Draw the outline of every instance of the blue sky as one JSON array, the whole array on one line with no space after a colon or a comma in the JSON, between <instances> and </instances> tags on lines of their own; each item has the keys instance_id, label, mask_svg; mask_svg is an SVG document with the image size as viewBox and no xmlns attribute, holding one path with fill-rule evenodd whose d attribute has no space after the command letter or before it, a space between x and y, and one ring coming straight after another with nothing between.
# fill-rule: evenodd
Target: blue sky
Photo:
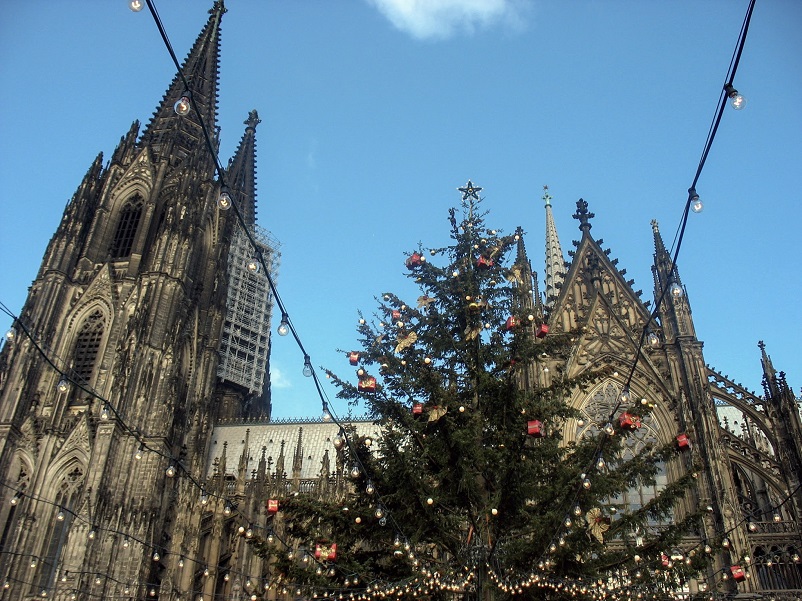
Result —
<instances>
[{"instance_id":1,"label":"blue sky","mask_svg":"<svg viewBox=\"0 0 802 601\"><path fill-rule=\"evenodd\" d=\"M523 226L530 256L542 279L544 240L543 184L550 185L558 230L566 252L580 233L572 216L577 198L586 199L595 215L592 234L603 239L647 299L652 295L650 219L658 219L667 245L673 240L747 7L747 0L601 1L428 0L277 1L229 0L223 22L219 114L224 164L240 139L249 109L258 109L262 122L257 131L259 223L282 241L279 291L314 365L328 367L345 377L352 369L336 350L355 346L357 309L371 314L376 296L389 289L416 298L403 275L405 254L417 245L438 246L447 242L447 208L460 202L456 189L469 179L483 187L489 226L508 231ZM802 3L795 0L758 0L735 85L750 101L744 111L727 110L697 189L705 202L704 212L690 217L679 265L707 362L752 389L760 390L759 339L764 340L776 367L786 371L796 392L802 387L802 364L795 344L802 336L798 219L802 172L799 147L802 131ZM148 121L175 72L149 13L131 13L123 0L19 0L6 4L0 28L0 179L6 192L0 232L0 300L18 313L65 205L98 152L108 157L133 120ZM274 416L319 416L320 405L312 381L302 376L303 357L290 338L274 337ZM206 20L211 0L156 0L156 5L179 58L183 58ZM328 390L338 415L347 413Z\"/></svg>"}]
</instances>

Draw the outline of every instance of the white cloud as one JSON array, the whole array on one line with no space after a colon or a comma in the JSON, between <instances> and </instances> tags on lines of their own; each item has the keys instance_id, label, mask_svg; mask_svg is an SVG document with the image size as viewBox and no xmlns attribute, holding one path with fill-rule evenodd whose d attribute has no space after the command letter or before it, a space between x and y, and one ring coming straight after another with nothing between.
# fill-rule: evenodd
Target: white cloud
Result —
<instances>
[{"instance_id":1,"label":"white cloud","mask_svg":"<svg viewBox=\"0 0 802 601\"><path fill-rule=\"evenodd\" d=\"M523 13L528 0L367 0L389 19L396 28L420 39L441 39L450 37L459 32L471 33L477 28L485 28L498 23L508 27L519 28L523 22Z\"/></svg>"},{"instance_id":2,"label":"white cloud","mask_svg":"<svg viewBox=\"0 0 802 601\"><path fill-rule=\"evenodd\" d=\"M284 389L292 387L292 383L283 373L279 368L273 365L270 370L270 380L271 388L277 388Z\"/></svg>"}]
</instances>

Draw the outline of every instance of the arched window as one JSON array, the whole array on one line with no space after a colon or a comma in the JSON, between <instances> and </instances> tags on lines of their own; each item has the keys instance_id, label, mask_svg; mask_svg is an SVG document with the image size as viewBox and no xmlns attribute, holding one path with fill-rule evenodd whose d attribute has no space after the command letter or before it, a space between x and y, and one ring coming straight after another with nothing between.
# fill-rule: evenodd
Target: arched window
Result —
<instances>
[{"instance_id":1,"label":"arched window","mask_svg":"<svg viewBox=\"0 0 802 601\"><path fill-rule=\"evenodd\" d=\"M39 577L39 588L47 590L55 583L57 567L69 532L78 503L79 495L84 479L83 471L79 466L75 466L64 476L56 493L54 513L49 534L43 552Z\"/></svg>"},{"instance_id":2,"label":"arched window","mask_svg":"<svg viewBox=\"0 0 802 601\"><path fill-rule=\"evenodd\" d=\"M105 325L103 315L98 309L87 317L77 335L73 354L72 369L72 375L79 383L89 383L92 377L99 352Z\"/></svg>"},{"instance_id":3,"label":"arched window","mask_svg":"<svg viewBox=\"0 0 802 601\"><path fill-rule=\"evenodd\" d=\"M111 259L124 259L130 256L133 244L141 217L143 202L143 198L139 195L135 195L125 203L122 208L113 241L110 249Z\"/></svg>"},{"instance_id":4,"label":"arched window","mask_svg":"<svg viewBox=\"0 0 802 601\"><path fill-rule=\"evenodd\" d=\"M576 438L578 439L584 436L599 436L614 408L619 405L618 400L621 391L613 381L607 381L588 397L581 409L582 417L577 423ZM622 494L609 499L610 503L628 512L638 510L657 496L668 483L666 465L659 461L654 479L654 484L640 483ZM626 461L638 456L647 446L657 446L659 441L657 420L649 413L641 417L641 425L624 439L621 457ZM649 520L652 525L657 525L671 519L669 517L661 520Z\"/></svg>"}]
</instances>

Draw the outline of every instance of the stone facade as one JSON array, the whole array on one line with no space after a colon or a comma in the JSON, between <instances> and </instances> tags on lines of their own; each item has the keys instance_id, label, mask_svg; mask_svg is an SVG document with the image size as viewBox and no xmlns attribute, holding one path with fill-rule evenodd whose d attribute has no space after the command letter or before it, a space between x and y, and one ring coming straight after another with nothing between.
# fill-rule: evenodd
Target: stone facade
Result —
<instances>
[{"instance_id":1,"label":"stone facade","mask_svg":"<svg viewBox=\"0 0 802 601\"><path fill-rule=\"evenodd\" d=\"M292 596L295 591L264 587L271 570L246 544L250 532L280 528L265 503L291 494L338 495L346 490L348 464L338 443L339 427L322 421L270 423L269 376L261 394L217 377L225 319L231 241L236 223L233 211L219 210L220 182L203 133L215 131L220 19L226 11L218 0L184 64L196 110L180 118L172 104L186 90L176 77L143 133L135 122L106 164L97 157L66 208L15 328L18 334L0 352L0 576L5 582L0 599L256 599ZM518 307L546 318L554 331L580 331L569 357L550 360L548 371L526 372L522 386L545 384L563 372L571 376L607 365L616 370L603 383L568 400L584 414L566 429L576 438L592 432L628 380L632 394L655 408L629 451L650 440L665 442L685 433L693 444L690 452L704 467L692 503L711 508L702 538L728 535L732 551L720 554L710 574L710 588L756 598L797 599L802 593L799 553L802 548L802 430L798 404L782 372L777 373L761 344L764 394L753 393L706 365L686 295L662 295L670 283L681 284L655 224L654 284L658 321L650 328L657 342L638 352L650 309L591 232L591 214L582 200L576 206L582 236L564 269L547 194L547 299L542 301L521 238L518 253L521 294ZM249 227L255 224L254 188L256 111L248 117L244 137L226 172L231 194ZM716 580L740 552L751 557L750 579L736 585ZM352 426L360 437L380 434L370 422L355 422ZM650 491L641 488L624 501L631 504L647 502ZM664 482L682 466L667 465ZM163 476L172 467L181 478Z\"/></svg>"}]
</instances>

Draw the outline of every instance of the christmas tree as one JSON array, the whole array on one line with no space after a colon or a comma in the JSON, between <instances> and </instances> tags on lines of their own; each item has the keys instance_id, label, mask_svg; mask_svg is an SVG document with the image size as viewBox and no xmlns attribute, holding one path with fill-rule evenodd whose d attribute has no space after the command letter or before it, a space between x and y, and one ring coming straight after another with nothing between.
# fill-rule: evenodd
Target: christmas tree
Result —
<instances>
[{"instance_id":1,"label":"christmas tree","mask_svg":"<svg viewBox=\"0 0 802 601\"><path fill-rule=\"evenodd\" d=\"M580 414L565 401L573 393L611 375L612 367L600 364L571 379L559 370L572 351L576 333L551 334L523 246L521 229L508 235L486 227L478 189L470 181L461 190L463 206L449 211L452 244L444 248L418 249L406 259L406 273L421 290L411 303L390 292L381 295L375 319L359 319L360 350L345 353L356 368L356 379L329 374L339 388L338 397L365 407L382 432L376 439L360 436L345 423L335 444L350 481L347 490L321 498L298 494L282 500L269 536L252 540L258 554L271 558L273 583L295 588L306 597L346 599L409 597L500 599L515 596L537 599L667 599L696 589L692 580L705 569L708 556L695 533L700 515L674 511L694 481L695 468L679 444L647 446L635 456L622 454L622 443L636 432L649 407L630 399L625 389L608 420L575 441L566 439L565 425ZM634 507L619 501L634 486L650 485L667 462L675 462L680 473L647 503Z\"/></svg>"}]
</instances>

